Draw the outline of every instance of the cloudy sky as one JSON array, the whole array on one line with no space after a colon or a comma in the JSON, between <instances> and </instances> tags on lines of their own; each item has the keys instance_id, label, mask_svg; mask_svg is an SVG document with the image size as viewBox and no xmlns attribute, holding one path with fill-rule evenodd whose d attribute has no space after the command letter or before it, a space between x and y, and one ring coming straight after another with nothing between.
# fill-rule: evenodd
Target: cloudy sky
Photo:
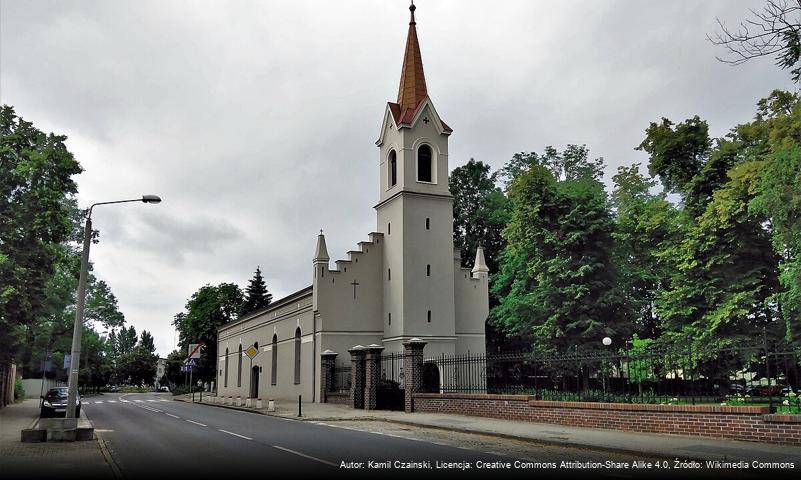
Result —
<instances>
[{"instance_id":1,"label":"cloudy sky","mask_svg":"<svg viewBox=\"0 0 801 480\"><path fill-rule=\"evenodd\" d=\"M98 208L93 216L102 240L91 252L98 276L110 284L129 323L154 333L159 354L165 355L175 347L171 320L192 293L206 283L234 282L244 286L258 264L276 298L309 285L316 232L325 227L331 257L341 258L376 227L373 207L378 197L378 151L375 145L385 104L396 97L409 13L406 0L272 1L0 1L0 99L42 129L68 135L68 146L86 170L78 177L80 204L159 193L165 201L157 206L134 204ZM594 155L606 158L609 178L618 165L647 161L635 148L649 122L664 116L678 121L697 114L709 121L714 136L753 116L755 102L775 88L792 88L788 74L777 69L769 58L732 68L714 60L721 52L704 38L715 29L715 17L734 25L762 1L491 1L419 0L416 15L429 92L441 116L455 130L450 141L450 169L465 163L472 157L500 168L513 153L586 142Z\"/></svg>"}]
</instances>

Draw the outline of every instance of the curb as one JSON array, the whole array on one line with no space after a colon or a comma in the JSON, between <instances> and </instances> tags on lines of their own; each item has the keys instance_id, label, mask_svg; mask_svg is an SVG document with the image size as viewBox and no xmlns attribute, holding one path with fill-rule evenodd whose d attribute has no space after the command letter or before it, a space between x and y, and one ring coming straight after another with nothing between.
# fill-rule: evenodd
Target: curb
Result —
<instances>
[{"instance_id":1,"label":"curb","mask_svg":"<svg viewBox=\"0 0 801 480\"><path fill-rule=\"evenodd\" d=\"M113 477L118 480L124 479L121 470L114 460L109 451L105 441L102 437L101 433L96 429L86 413L82 412L84 418L90 425L93 431L95 439L96 440L101 451L101 454L112 472Z\"/></svg>"},{"instance_id":2,"label":"curb","mask_svg":"<svg viewBox=\"0 0 801 480\"><path fill-rule=\"evenodd\" d=\"M355 417L351 418L331 417L317 417L313 418L272 415L268 413L240 407L207 403L198 404L272 417L281 419L305 422L337 422L360 421L377 421L409 426L428 428L439 430L487 436L525 442L539 445L568 447L587 450L626 454L647 455L661 459L698 460L707 460L702 457L680 456L620 447L590 445L576 442L533 438L519 435L474 430L464 427L436 425L396 419L373 417ZM173 398L173 400L188 403L194 403L185 399Z\"/></svg>"},{"instance_id":3,"label":"curb","mask_svg":"<svg viewBox=\"0 0 801 480\"><path fill-rule=\"evenodd\" d=\"M350 418L332 417L301 417L285 415L279 415L261 410L249 409L245 407L239 407L227 405L222 405L210 403L190 402L192 401L176 397L172 400L180 402L214 407L266 416L273 418L293 420L303 422L326 421L387 421L386 419L374 417L354 417Z\"/></svg>"}]
</instances>

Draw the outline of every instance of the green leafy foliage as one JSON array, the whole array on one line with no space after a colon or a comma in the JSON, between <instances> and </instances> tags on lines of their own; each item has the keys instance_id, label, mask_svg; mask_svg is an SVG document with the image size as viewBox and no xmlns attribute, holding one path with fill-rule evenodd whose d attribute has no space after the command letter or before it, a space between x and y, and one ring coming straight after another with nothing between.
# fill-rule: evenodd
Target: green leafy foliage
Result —
<instances>
[{"instance_id":1,"label":"green leafy foliage","mask_svg":"<svg viewBox=\"0 0 801 480\"><path fill-rule=\"evenodd\" d=\"M181 337L179 341L184 351L190 343L200 343L204 345L195 373L196 379L213 380L216 367L217 347L217 331L218 327L237 318L244 302L244 296L241 290L237 285L230 283L223 283L216 286L206 285L193 294L187 302L184 312L180 312L174 316L173 324Z\"/></svg>"},{"instance_id":2,"label":"green leafy foliage","mask_svg":"<svg viewBox=\"0 0 801 480\"><path fill-rule=\"evenodd\" d=\"M508 244L501 258L500 270L494 279L492 289L502 302L492 311L492 321L512 335L522 335L544 352L595 348L604 336L624 336L628 334L628 317L622 295L617 286L617 270L612 261L614 223L609 203L598 177L602 164L587 159L586 148L577 154L569 149L561 154L530 155L534 160L528 170L517 173L508 190L512 217L503 235Z\"/></svg>"},{"instance_id":3,"label":"green leafy foliage","mask_svg":"<svg viewBox=\"0 0 801 480\"><path fill-rule=\"evenodd\" d=\"M47 287L62 249L61 244L68 239L71 231L70 206L77 189L73 176L81 172L81 167L64 145L66 137L42 132L31 123L17 117L12 107L4 105L0 108L0 240L0 332L0 356L6 359L14 355L21 342L28 343L32 340L35 324L44 311L48 296Z\"/></svg>"}]
</instances>

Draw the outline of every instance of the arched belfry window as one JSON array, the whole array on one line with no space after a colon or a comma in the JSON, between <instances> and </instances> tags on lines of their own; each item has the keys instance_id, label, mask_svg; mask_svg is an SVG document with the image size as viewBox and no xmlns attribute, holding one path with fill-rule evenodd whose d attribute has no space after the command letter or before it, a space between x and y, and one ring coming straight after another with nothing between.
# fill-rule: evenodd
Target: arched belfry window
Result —
<instances>
[{"instance_id":1,"label":"arched belfry window","mask_svg":"<svg viewBox=\"0 0 801 480\"><path fill-rule=\"evenodd\" d=\"M388 174L388 179L389 187L394 187L397 183L397 156L395 150L392 150L389 155L388 166L389 169Z\"/></svg>"},{"instance_id":2,"label":"arched belfry window","mask_svg":"<svg viewBox=\"0 0 801 480\"><path fill-rule=\"evenodd\" d=\"M417 180L423 182L432 182L433 177L432 172L432 151L430 146L426 145L422 145L418 148L417 157Z\"/></svg>"},{"instance_id":3,"label":"arched belfry window","mask_svg":"<svg viewBox=\"0 0 801 480\"><path fill-rule=\"evenodd\" d=\"M238 358L238 366L237 383L237 387L241 387L242 373L242 346L240 343L239 347Z\"/></svg>"},{"instance_id":4,"label":"arched belfry window","mask_svg":"<svg viewBox=\"0 0 801 480\"><path fill-rule=\"evenodd\" d=\"M224 387L228 387L229 365L230 362L229 357L229 350L227 347L225 352L224 379Z\"/></svg>"},{"instance_id":5,"label":"arched belfry window","mask_svg":"<svg viewBox=\"0 0 801 480\"><path fill-rule=\"evenodd\" d=\"M277 336L275 333L272 340L272 349L271 382L272 385L277 385L277 372L278 350L278 343Z\"/></svg>"},{"instance_id":6,"label":"arched belfry window","mask_svg":"<svg viewBox=\"0 0 801 480\"><path fill-rule=\"evenodd\" d=\"M294 345L295 349L294 374L294 381L295 385L300 384L301 368L301 331L300 327L297 327L295 333Z\"/></svg>"}]
</instances>

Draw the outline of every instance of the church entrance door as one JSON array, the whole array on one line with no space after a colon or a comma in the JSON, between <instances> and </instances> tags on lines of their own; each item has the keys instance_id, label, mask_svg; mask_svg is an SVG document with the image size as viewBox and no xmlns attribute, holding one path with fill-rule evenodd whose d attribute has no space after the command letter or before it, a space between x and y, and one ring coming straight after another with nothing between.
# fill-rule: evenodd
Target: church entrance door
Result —
<instances>
[{"instance_id":1,"label":"church entrance door","mask_svg":"<svg viewBox=\"0 0 801 480\"><path fill-rule=\"evenodd\" d=\"M258 398L259 376L259 366L254 366L251 371L250 394L250 398Z\"/></svg>"}]
</instances>

